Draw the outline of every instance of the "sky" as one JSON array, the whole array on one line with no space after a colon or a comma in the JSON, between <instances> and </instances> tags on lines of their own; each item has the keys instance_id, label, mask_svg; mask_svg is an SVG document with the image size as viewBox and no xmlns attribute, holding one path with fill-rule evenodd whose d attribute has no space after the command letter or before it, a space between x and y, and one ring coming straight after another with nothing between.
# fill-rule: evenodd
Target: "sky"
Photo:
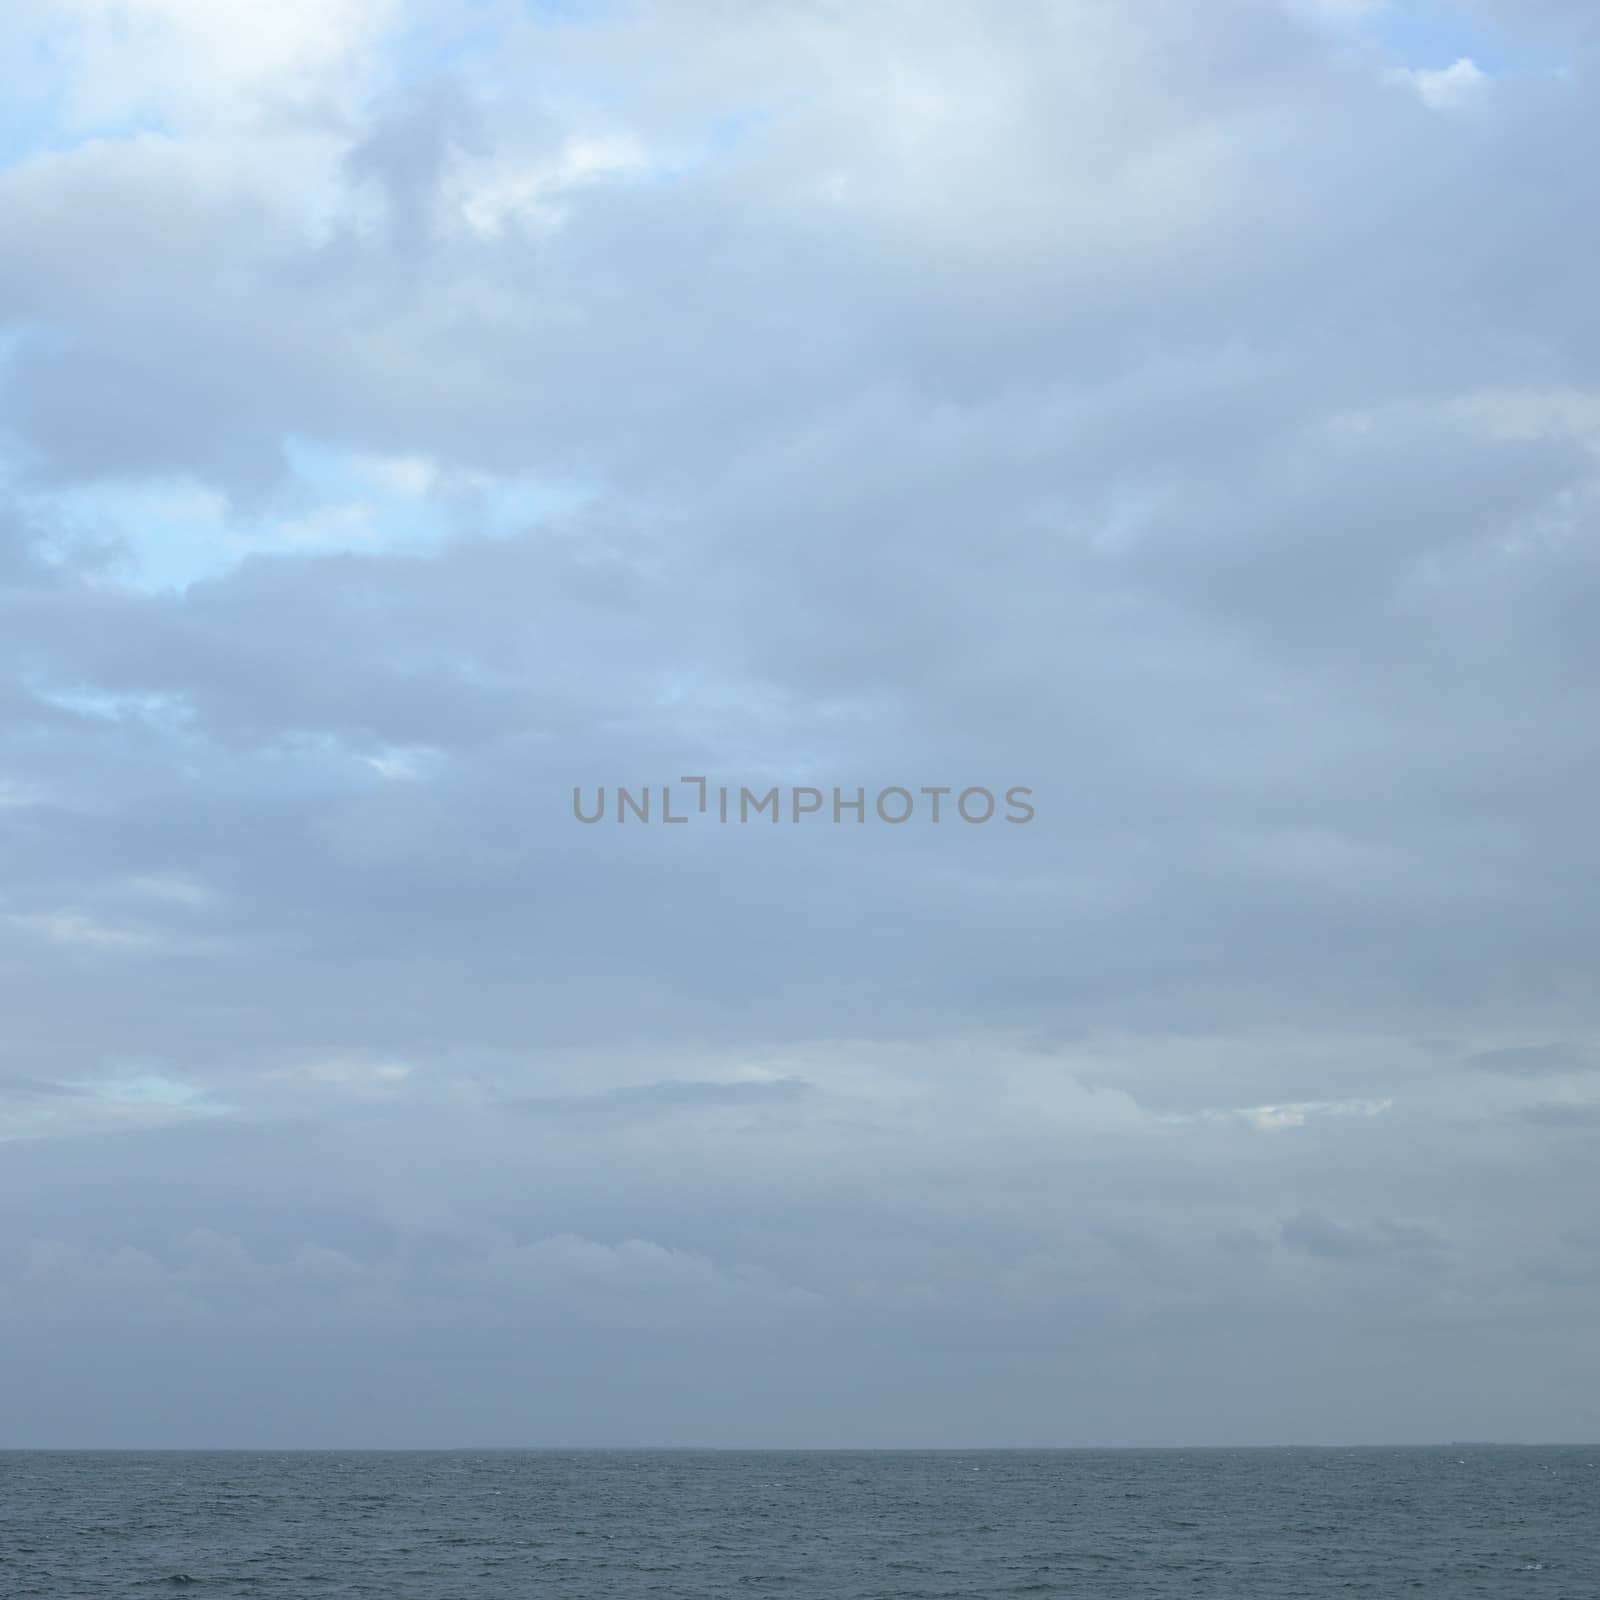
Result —
<instances>
[{"instance_id":1,"label":"sky","mask_svg":"<svg viewBox=\"0 0 1600 1600\"><path fill-rule=\"evenodd\" d=\"M1007 0L18 0L0 14L0 1355L0 1446L977 1446L1578 1441L1599 1439L1600 846L1594 827L1600 583L1600 106L1592 0ZM923 788L1029 790L1031 821L930 819ZM718 821L716 790L828 796L818 814ZM619 786L657 796L650 823L574 817ZM873 798L902 788L921 810L894 825Z\"/></svg>"}]
</instances>

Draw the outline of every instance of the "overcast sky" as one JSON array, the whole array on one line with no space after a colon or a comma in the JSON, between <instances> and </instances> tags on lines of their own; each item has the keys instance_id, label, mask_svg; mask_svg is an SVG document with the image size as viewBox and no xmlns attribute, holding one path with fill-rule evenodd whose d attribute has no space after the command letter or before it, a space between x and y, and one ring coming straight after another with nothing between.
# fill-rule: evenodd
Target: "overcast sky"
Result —
<instances>
[{"instance_id":1,"label":"overcast sky","mask_svg":"<svg viewBox=\"0 0 1600 1600\"><path fill-rule=\"evenodd\" d=\"M1600 684L1600 46L1593 0L549 0L12 0L0 22L0 1445L1091 1444L1576 1440L1600 1437L1600 1037L1596 691ZM1033 822L578 824L571 792L694 776L725 786L1031 788Z\"/></svg>"}]
</instances>

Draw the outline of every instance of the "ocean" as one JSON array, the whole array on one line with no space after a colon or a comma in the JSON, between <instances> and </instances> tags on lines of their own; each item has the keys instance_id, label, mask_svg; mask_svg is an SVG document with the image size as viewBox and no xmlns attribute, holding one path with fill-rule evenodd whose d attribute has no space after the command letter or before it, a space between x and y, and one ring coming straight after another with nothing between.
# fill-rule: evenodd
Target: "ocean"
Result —
<instances>
[{"instance_id":1,"label":"ocean","mask_svg":"<svg viewBox=\"0 0 1600 1600\"><path fill-rule=\"evenodd\" d=\"M184 1592L200 1597L371 1597L375 1600L779 1596L795 1600L960 1600L1017 1595L1142 1600L1193 1597L1514 1596L1529 1600L1600 1597L1600 1447L1452 1446L1412 1449L843 1452L633 1451L377 1452L28 1452L0 1454L0 1596L5 1600L90 1600Z\"/></svg>"}]
</instances>

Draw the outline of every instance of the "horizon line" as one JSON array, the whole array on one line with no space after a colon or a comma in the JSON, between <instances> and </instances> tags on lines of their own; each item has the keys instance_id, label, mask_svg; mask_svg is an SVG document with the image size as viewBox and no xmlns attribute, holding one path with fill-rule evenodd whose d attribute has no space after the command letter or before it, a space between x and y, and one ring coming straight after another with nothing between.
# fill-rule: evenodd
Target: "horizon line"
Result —
<instances>
[{"instance_id":1,"label":"horizon line","mask_svg":"<svg viewBox=\"0 0 1600 1600\"><path fill-rule=\"evenodd\" d=\"M839 1454L997 1454L1183 1452L1261 1452L1291 1450L1334 1451L1480 1449L1600 1449L1600 1441L1472 1439L1384 1443L1372 1442L1338 1443L1293 1441L1250 1444L896 1445L583 1444L350 1445L0 1445L0 1456L31 1454L597 1454L614 1453Z\"/></svg>"}]
</instances>

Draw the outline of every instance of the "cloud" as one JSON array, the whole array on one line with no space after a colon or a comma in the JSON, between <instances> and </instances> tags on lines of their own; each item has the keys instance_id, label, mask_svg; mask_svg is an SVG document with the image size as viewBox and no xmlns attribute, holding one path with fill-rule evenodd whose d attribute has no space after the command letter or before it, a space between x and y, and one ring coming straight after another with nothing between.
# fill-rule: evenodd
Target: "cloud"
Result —
<instances>
[{"instance_id":1,"label":"cloud","mask_svg":"<svg viewBox=\"0 0 1600 1600\"><path fill-rule=\"evenodd\" d=\"M1135 1442L1590 1434L1583 1295L1528 1268L1598 1198L1584 1150L1600 867L1591 819L1600 392L1589 167L1597 111L1581 9L1478 7L1497 25L1414 52L1394 7L951 1L929 8L627 3L573 13L419 0L273 7L67 0L0 21L0 58L30 64L0 138L0 1009L6 1018L0 1358L40 1376L13 1425L17 1441ZM572 788L684 784L1031 788L1030 825L577 825Z\"/></svg>"},{"instance_id":2,"label":"cloud","mask_svg":"<svg viewBox=\"0 0 1600 1600\"><path fill-rule=\"evenodd\" d=\"M70 1096L80 1092L67 1085L29 1078L21 1075L8 1074L0 1077L0 1093L27 1097L34 1096Z\"/></svg>"},{"instance_id":3,"label":"cloud","mask_svg":"<svg viewBox=\"0 0 1600 1600\"><path fill-rule=\"evenodd\" d=\"M1579 1129L1600 1125L1600 1100L1574 1102L1547 1102L1528 1107L1522 1113L1525 1121L1538 1126Z\"/></svg>"},{"instance_id":4,"label":"cloud","mask_svg":"<svg viewBox=\"0 0 1600 1600\"><path fill-rule=\"evenodd\" d=\"M54 0L40 9L40 34L64 88L62 116L68 127L87 130L118 126L137 116L210 120L247 114L276 97L312 98L327 90L397 12L389 0L288 0L267 10L236 0Z\"/></svg>"},{"instance_id":5,"label":"cloud","mask_svg":"<svg viewBox=\"0 0 1600 1600\"><path fill-rule=\"evenodd\" d=\"M512 1103L517 1110L543 1117L600 1121L646 1119L677 1114L727 1110L759 1110L768 1105L779 1106L805 1099L812 1089L803 1079L789 1077L773 1080L706 1082L678 1079L614 1088L598 1094L563 1096L528 1097Z\"/></svg>"},{"instance_id":6,"label":"cloud","mask_svg":"<svg viewBox=\"0 0 1600 1600\"><path fill-rule=\"evenodd\" d=\"M1420 99L1429 109L1446 113L1460 112L1476 105L1490 77L1472 60L1463 56L1447 67L1434 69L1423 68L1399 69L1398 78L1412 85Z\"/></svg>"},{"instance_id":7,"label":"cloud","mask_svg":"<svg viewBox=\"0 0 1600 1600\"><path fill-rule=\"evenodd\" d=\"M1369 1228L1354 1228L1333 1221L1314 1212L1305 1211L1284 1222L1280 1230L1283 1243L1292 1248L1327 1261L1346 1262L1383 1258L1397 1258L1423 1264L1429 1263L1447 1248L1442 1240L1427 1230L1415 1226L1385 1221Z\"/></svg>"},{"instance_id":8,"label":"cloud","mask_svg":"<svg viewBox=\"0 0 1600 1600\"><path fill-rule=\"evenodd\" d=\"M1588 1046L1562 1043L1506 1046L1475 1053L1467 1058L1467 1065L1482 1071L1521 1077L1532 1077L1592 1070L1593 1058Z\"/></svg>"},{"instance_id":9,"label":"cloud","mask_svg":"<svg viewBox=\"0 0 1600 1600\"><path fill-rule=\"evenodd\" d=\"M1392 1107L1393 1100L1326 1102L1315 1101L1284 1105L1268 1105L1228 1110L1210 1109L1196 1113L1181 1113L1168 1116L1165 1120L1176 1122L1237 1120L1262 1131L1303 1127L1310 1119L1322 1117L1371 1117L1381 1115Z\"/></svg>"}]
</instances>

